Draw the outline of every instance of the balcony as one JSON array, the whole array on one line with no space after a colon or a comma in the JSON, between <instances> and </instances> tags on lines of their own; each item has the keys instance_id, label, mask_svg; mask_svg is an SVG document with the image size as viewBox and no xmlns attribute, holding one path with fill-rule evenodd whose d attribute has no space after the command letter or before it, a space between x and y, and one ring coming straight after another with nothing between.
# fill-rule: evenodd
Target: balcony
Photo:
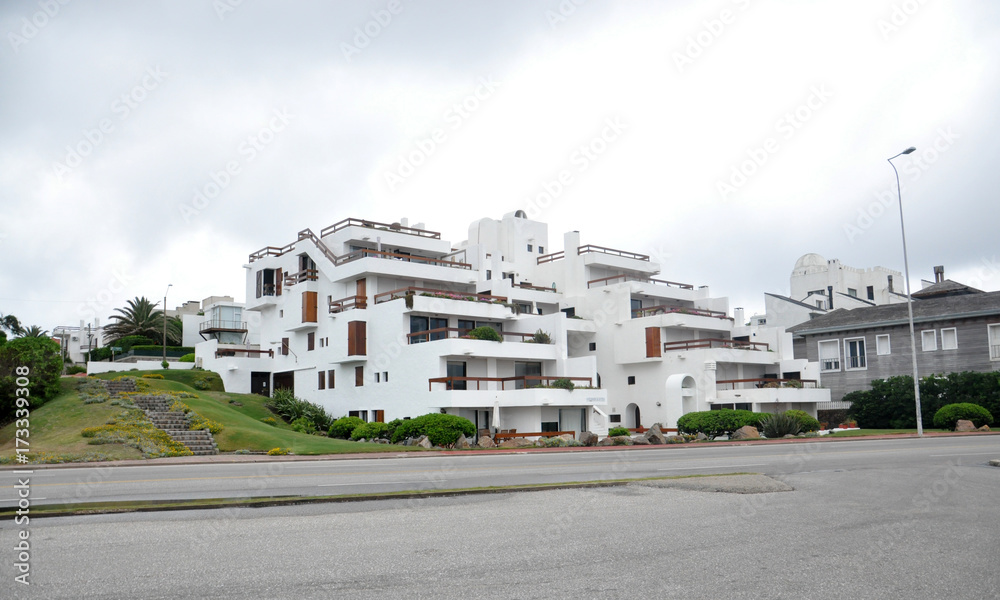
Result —
<instances>
[{"instance_id":1,"label":"balcony","mask_svg":"<svg viewBox=\"0 0 1000 600\"><path fill-rule=\"evenodd\" d=\"M352 226L362 227L394 232L432 239L441 239L441 234L437 232L403 226L397 223L389 224L353 218L348 218L321 230L320 237L324 237Z\"/></svg>"},{"instance_id":2,"label":"balcony","mask_svg":"<svg viewBox=\"0 0 1000 600\"><path fill-rule=\"evenodd\" d=\"M457 338L466 339L474 339L467 336L471 329L445 327L409 333L407 336L408 344L414 344L447 339L453 339ZM535 334L514 332L498 332L504 338L509 338L519 342L527 342L533 338Z\"/></svg>"},{"instance_id":3,"label":"balcony","mask_svg":"<svg viewBox=\"0 0 1000 600\"><path fill-rule=\"evenodd\" d=\"M241 357L240 354L244 358L260 358L266 355L270 358L273 358L274 354L274 350L245 349L237 348L222 348L216 350L215 355L216 358L228 357Z\"/></svg>"},{"instance_id":4,"label":"balcony","mask_svg":"<svg viewBox=\"0 0 1000 600\"><path fill-rule=\"evenodd\" d=\"M716 403L745 403L768 404L812 403L830 402L830 390L816 387L817 382L813 380L763 379L739 379L737 380L721 380L717 382L720 389L716 393Z\"/></svg>"},{"instance_id":5,"label":"balcony","mask_svg":"<svg viewBox=\"0 0 1000 600\"><path fill-rule=\"evenodd\" d=\"M318 271L315 269L306 269L297 273L291 274L285 274L284 279L284 286L289 287L293 286L298 283L309 281L318 281Z\"/></svg>"},{"instance_id":6,"label":"balcony","mask_svg":"<svg viewBox=\"0 0 1000 600\"><path fill-rule=\"evenodd\" d=\"M776 389L780 388L791 389L817 388L817 380L788 379L770 378L752 378L750 379L744 379L722 380L717 381L717 386L722 386L720 390Z\"/></svg>"},{"instance_id":7,"label":"balcony","mask_svg":"<svg viewBox=\"0 0 1000 600\"><path fill-rule=\"evenodd\" d=\"M354 309L367 309L367 296L353 295L337 300L329 300L329 314L335 314Z\"/></svg>"},{"instance_id":8,"label":"balcony","mask_svg":"<svg viewBox=\"0 0 1000 600\"><path fill-rule=\"evenodd\" d=\"M555 292L557 291L555 287L536 286L526 282L522 282L513 285L513 287L526 290L538 291L547 292Z\"/></svg>"},{"instance_id":9,"label":"balcony","mask_svg":"<svg viewBox=\"0 0 1000 600\"><path fill-rule=\"evenodd\" d=\"M464 262L442 258L432 258L409 254L395 253L369 249L361 249L337 258L335 262L337 266L349 263L364 258L376 258L400 261L409 263L448 267L459 269L471 269L472 265Z\"/></svg>"},{"instance_id":10,"label":"balcony","mask_svg":"<svg viewBox=\"0 0 1000 600\"><path fill-rule=\"evenodd\" d=\"M712 338L705 339L676 341L674 342L665 342L663 345L663 352L676 351L683 351L695 349L713 349L717 348L728 349L758 351L769 351L769 344L765 343L744 341L738 341L730 339Z\"/></svg>"},{"instance_id":11,"label":"balcony","mask_svg":"<svg viewBox=\"0 0 1000 600\"><path fill-rule=\"evenodd\" d=\"M586 377L545 376L537 375L525 375L499 378L495 377L460 377L456 376L433 378L429 379L429 391L433 391L433 384L444 384L447 390L472 390L471 384L475 384L475 390L480 391L484 389L489 389L502 391L520 389L551 388L554 381L561 380L567 380L580 387L588 388L592 387L592 378ZM506 388L509 383L512 388ZM565 389L557 387L551 389Z\"/></svg>"},{"instance_id":12,"label":"balcony","mask_svg":"<svg viewBox=\"0 0 1000 600\"><path fill-rule=\"evenodd\" d=\"M479 294L410 286L375 295L374 302L378 304L402 298L411 298L419 293L420 296L463 301L493 303L499 304L507 301L507 297ZM407 300L409 305L413 300Z\"/></svg>"},{"instance_id":13,"label":"balcony","mask_svg":"<svg viewBox=\"0 0 1000 600\"><path fill-rule=\"evenodd\" d=\"M622 274L588 281L587 286L589 288L610 285L625 282L635 282L659 285L688 290L694 290L694 285L665 280L643 277L627 274Z\"/></svg>"},{"instance_id":14,"label":"balcony","mask_svg":"<svg viewBox=\"0 0 1000 600\"><path fill-rule=\"evenodd\" d=\"M648 262L651 258L647 255L597 246L588 244L583 246L578 247L577 252L580 255L591 253L598 253L621 257Z\"/></svg>"},{"instance_id":15,"label":"balcony","mask_svg":"<svg viewBox=\"0 0 1000 600\"><path fill-rule=\"evenodd\" d=\"M560 260L566 257L564 251L559 251L557 252L540 256L537 258L536 263L539 265Z\"/></svg>"},{"instance_id":16,"label":"balcony","mask_svg":"<svg viewBox=\"0 0 1000 600\"><path fill-rule=\"evenodd\" d=\"M716 318L722 320L726 320L733 321L733 318L722 312L702 309L661 305L633 310L632 313L632 318L639 318L658 315L677 314Z\"/></svg>"},{"instance_id":17,"label":"balcony","mask_svg":"<svg viewBox=\"0 0 1000 600\"><path fill-rule=\"evenodd\" d=\"M200 323L199 333L224 332L241 332L245 333L247 330L247 323L243 321L215 320L211 320Z\"/></svg>"}]
</instances>

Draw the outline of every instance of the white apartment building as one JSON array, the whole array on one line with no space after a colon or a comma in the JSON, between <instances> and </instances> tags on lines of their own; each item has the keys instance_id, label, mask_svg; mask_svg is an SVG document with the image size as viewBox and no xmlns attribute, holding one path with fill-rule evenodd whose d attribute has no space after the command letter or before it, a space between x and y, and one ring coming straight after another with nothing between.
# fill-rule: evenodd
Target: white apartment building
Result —
<instances>
[{"instance_id":1,"label":"white apartment building","mask_svg":"<svg viewBox=\"0 0 1000 600\"><path fill-rule=\"evenodd\" d=\"M94 323L85 324L82 319L77 326L58 326L53 329L52 336L60 341L62 353L70 359L73 364L85 364L87 353L91 350L103 346L104 336L103 328L96 319Z\"/></svg>"},{"instance_id":2,"label":"white apartment building","mask_svg":"<svg viewBox=\"0 0 1000 600\"><path fill-rule=\"evenodd\" d=\"M711 298L708 289L655 278L661 268L646 255L582 243L578 231L563 235L562 250L552 251L546 223L529 220L521 210L499 220L486 218L471 223L467 240L453 245L420 224L411 227L406 220L390 224L350 218L315 232L305 228L290 245L265 247L249 256L245 313L260 314L260 345L250 350L221 347L217 339L196 346L199 363L222 374L228 391L261 392L291 387L297 396L322 404L335 416L353 414L372 421L411 417L438 410L470 418L479 428L606 433L610 426L640 427L659 422L672 428L683 413L725 406L767 410L801 409L815 414L815 403L829 400L829 393L810 382L817 365L784 358L766 343L735 339L727 298ZM477 327L491 327L502 336L502 343L467 337ZM536 343L539 330L549 339L552 343ZM561 380L572 381L576 389L561 389Z\"/></svg>"}]
</instances>

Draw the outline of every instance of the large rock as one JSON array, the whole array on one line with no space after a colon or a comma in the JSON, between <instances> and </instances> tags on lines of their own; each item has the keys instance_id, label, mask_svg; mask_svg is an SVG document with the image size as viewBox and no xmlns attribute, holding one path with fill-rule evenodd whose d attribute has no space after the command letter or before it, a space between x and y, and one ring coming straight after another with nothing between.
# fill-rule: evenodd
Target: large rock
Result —
<instances>
[{"instance_id":1,"label":"large rock","mask_svg":"<svg viewBox=\"0 0 1000 600\"><path fill-rule=\"evenodd\" d=\"M957 421L955 428L955 432L967 432L976 431L977 429L973 422L968 420L961 419Z\"/></svg>"},{"instance_id":2,"label":"large rock","mask_svg":"<svg viewBox=\"0 0 1000 600\"><path fill-rule=\"evenodd\" d=\"M481 448L495 448L496 446L493 440L490 436L480 436L480 437L476 445Z\"/></svg>"},{"instance_id":3,"label":"large rock","mask_svg":"<svg viewBox=\"0 0 1000 600\"><path fill-rule=\"evenodd\" d=\"M573 434L564 434L556 437L558 437L558 439L561 439L567 443L567 444L572 442L576 439L575 438Z\"/></svg>"},{"instance_id":4,"label":"large rock","mask_svg":"<svg viewBox=\"0 0 1000 600\"><path fill-rule=\"evenodd\" d=\"M598 441L598 436L593 433L588 431L584 431L579 434L579 442L585 446L593 446L597 445Z\"/></svg>"},{"instance_id":5,"label":"large rock","mask_svg":"<svg viewBox=\"0 0 1000 600\"><path fill-rule=\"evenodd\" d=\"M460 434L459 438L455 441L454 448L457 449L466 449L470 448L470 444L464 434Z\"/></svg>"},{"instance_id":6,"label":"large rock","mask_svg":"<svg viewBox=\"0 0 1000 600\"><path fill-rule=\"evenodd\" d=\"M978 429L977 431L987 432L991 431L991 430L989 426L984 424L984 425L979 428Z\"/></svg>"},{"instance_id":7,"label":"large rock","mask_svg":"<svg viewBox=\"0 0 1000 600\"><path fill-rule=\"evenodd\" d=\"M643 436L650 444L657 445L661 445L666 443L666 438L662 432L658 423L652 426Z\"/></svg>"},{"instance_id":8,"label":"large rock","mask_svg":"<svg viewBox=\"0 0 1000 600\"><path fill-rule=\"evenodd\" d=\"M604 446L633 445L634 443L633 439L629 436L610 436L601 440L598 444L598 446Z\"/></svg>"},{"instance_id":9,"label":"large rock","mask_svg":"<svg viewBox=\"0 0 1000 600\"><path fill-rule=\"evenodd\" d=\"M422 435L413 442L413 445L421 447L426 449L430 449L433 447L431 442L429 440L426 435Z\"/></svg>"},{"instance_id":10,"label":"large rock","mask_svg":"<svg viewBox=\"0 0 1000 600\"><path fill-rule=\"evenodd\" d=\"M697 442L698 441L705 441L709 439L708 436L701 432L699 432L696 437Z\"/></svg>"},{"instance_id":11,"label":"large rock","mask_svg":"<svg viewBox=\"0 0 1000 600\"><path fill-rule=\"evenodd\" d=\"M525 438L512 438L503 441L499 445L500 448L520 448L531 447L535 445L535 442L532 441Z\"/></svg>"},{"instance_id":12,"label":"large rock","mask_svg":"<svg viewBox=\"0 0 1000 600\"><path fill-rule=\"evenodd\" d=\"M644 436L637 436L629 438L634 445L651 445L650 440Z\"/></svg>"},{"instance_id":13,"label":"large rock","mask_svg":"<svg viewBox=\"0 0 1000 600\"><path fill-rule=\"evenodd\" d=\"M759 432L755 427L747 425L749 426L744 426L735 431L731 437L732 440L761 439Z\"/></svg>"}]
</instances>

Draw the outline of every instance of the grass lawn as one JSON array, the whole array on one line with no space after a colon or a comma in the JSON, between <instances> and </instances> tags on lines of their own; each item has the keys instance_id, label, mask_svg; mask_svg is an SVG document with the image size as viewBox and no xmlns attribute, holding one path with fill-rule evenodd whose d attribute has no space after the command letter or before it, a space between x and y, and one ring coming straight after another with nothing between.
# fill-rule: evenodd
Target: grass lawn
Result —
<instances>
[{"instance_id":1,"label":"grass lawn","mask_svg":"<svg viewBox=\"0 0 1000 600\"><path fill-rule=\"evenodd\" d=\"M276 447L289 448L294 454L305 455L351 453L416 451L421 449L394 445L359 443L296 432L264 406L266 398L255 395L233 394L220 391L198 391L186 384L196 377L208 375L221 386L221 382L216 374L204 371L164 371L151 372L164 375L165 379L144 379L149 385L149 393L164 391L187 392L196 396L181 400L204 417L223 424L223 430L214 436L221 452L229 452L237 450L266 451ZM30 455L40 451L49 454L65 455L71 459L87 454L100 454L99 459L111 460L143 457L137 449L118 444L89 445L81 433L82 428L101 425L122 409L109 403L84 404L76 390L80 378L61 378L62 392L55 398L30 413ZM14 422L0 429L0 456L11 457L15 454ZM100 374L100 379L115 379L124 373ZM267 417L274 417L278 423L276 427L260 421ZM137 378L148 371L136 371L123 374ZM241 406L234 405L231 401L239 402Z\"/></svg>"},{"instance_id":2,"label":"grass lawn","mask_svg":"<svg viewBox=\"0 0 1000 600\"><path fill-rule=\"evenodd\" d=\"M879 435L888 435L917 434L917 429L859 429L857 430L848 430L829 434L829 437L859 437ZM949 430L941 429L929 429L925 428L924 432L946 432Z\"/></svg>"},{"instance_id":3,"label":"grass lawn","mask_svg":"<svg viewBox=\"0 0 1000 600\"><path fill-rule=\"evenodd\" d=\"M167 369L165 370L142 370L114 372L107 373L95 374L94 377L106 380L110 380L125 376L138 378L145 374L158 374L163 376L165 380L180 382L188 386L194 388L193 383L195 379L202 378L208 379L210 383L209 391L213 391L224 392L224 387L221 378L215 372L200 370L176 370Z\"/></svg>"}]
</instances>

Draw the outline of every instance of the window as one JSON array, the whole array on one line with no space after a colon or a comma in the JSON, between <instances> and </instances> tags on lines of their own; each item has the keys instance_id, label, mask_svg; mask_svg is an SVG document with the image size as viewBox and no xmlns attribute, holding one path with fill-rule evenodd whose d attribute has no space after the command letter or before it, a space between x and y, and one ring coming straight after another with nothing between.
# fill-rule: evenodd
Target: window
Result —
<instances>
[{"instance_id":1,"label":"window","mask_svg":"<svg viewBox=\"0 0 1000 600\"><path fill-rule=\"evenodd\" d=\"M457 323L457 327L459 330L458 335L461 336L465 335L476 326L474 320L458 319Z\"/></svg>"},{"instance_id":2,"label":"window","mask_svg":"<svg viewBox=\"0 0 1000 600\"><path fill-rule=\"evenodd\" d=\"M389 380L388 376L388 372L383 372L382 375L382 380L387 383Z\"/></svg>"},{"instance_id":3,"label":"window","mask_svg":"<svg viewBox=\"0 0 1000 600\"><path fill-rule=\"evenodd\" d=\"M531 244L527 244L527 250L528 252L532 252L533 250L533 245Z\"/></svg>"},{"instance_id":4,"label":"window","mask_svg":"<svg viewBox=\"0 0 1000 600\"><path fill-rule=\"evenodd\" d=\"M448 361L446 367L446 373L448 378L463 378L467 377L466 362ZM450 390L466 390L468 382L463 379L450 379L447 383L446 387Z\"/></svg>"},{"instance_id":5,"label":"window","mask_svg":"<svg viewBox=\"0 0 1000 600\"><path fill-rule=\"evenodd\" d=\"M824 308L824 301L817 300L816 302L816 306L821 309Z\"/></svg>"},{"instance_id":6,"label":"window","mask_svg":"<svg viewBox=\"0 0 1000 600\"><path fill-rule=\"evenodd\" d=\"M547 422L541 422L541 432L554 432L559 431L559 421L551 421Z\"/></svg>"},{"instance_id":7,"label":"window","mask_svg":"<svg viewBox=\"0 0 1000 600\"><path fill-rule=\"evenodd\" d=\"M923 330L921 333L922 350L926 352L929 351L936 351L937 347L936 330Z\"/></svg>"},{"instance_id":8,"label":"window","mask_svg":"<svg viewBox=\"0 0 1000 600\"><path fill-rule=\"evenodd\" d=\"M366 321L353 321L348 323L348 356L361 355L366 355Z\"/></svg>"},{"instance_id":9,"label":"window","mask_svg":"<svg viewBox=\"0 0 1000 600\"><path fill-rule=\"evenodd\" d=\"M866 369L865 338L856 338L854 339L845 339L845 361L847 370Z\"/></svg>"},{"instance_id":10,"label":"window","mask_svg":"<svg viewBox=\"0 0 1000 600\"><path fill-rule=\"evenodd\" d=\"M335 389L335 370L332 369L327 371L327 383L329 389Z\"/></svg>"},{"instance_id":11,"label":"window","mask_svg":"<svg viewBox=\"0 0 1000 600\"><path fill-rule=\"evenodd\" d=\"M316 342L315 332L307 332L307 351L313 351L315 348L315 340Z\"/></svg>"},{"instance_id":12,"label":"window","mask_svg":"<svg viewBox=\"0 0 1000 600\"><path fill-rule=\"evenodd\" d=\"M324 390L326 386L326 380L324 371L318 371L318 390Z\"/></svg>"},{"instance_id":13,"label":"window","mask_svg":"<svg viewBox=\"0 0 1000 600\"><path fill-rule=\"evenodd\" d=\"M875 286L867 286L866 291L868 300L872 300L873 301L875 300L874 287Z\"/></svg>"},{"instance_id":14,"label":"window","mask_svg":"<svg viewBox=\"0 0 1000 600\"><path fill-rule=\"evenodd\" d=\"M532 307L530 303L517 303L518 311L519 314L532 314Z\"/></svg>"},{"instance_id":15,"label":"window","mask_svg":"<svg viewBox=\"0 0 1000 600\"><path fill-rule=\"evenodd\" d=\"M627 381L628 385L634 385L636 381L635 376L630 375L629 377L628 375Z\"/></svg>"},{"instance_id":16,"label":"window","mask_svg":"<svg viewBox=\"0 0 1000 600\"><path fill-rule=\"evenodd\" d=\"M539 254L543 254L544 252L544 247L542 246L538 246L538 252Z\"/></svg>"},{"instance_id":17,"label":"window","mask_svg":"<svg viewBox=\"0 0 1000 600\"><path fill-rule=\"evenodd\" d=\"M818 349L821 372L840 371L840 365L839 340L826 340L818 342Z\"/></svg>"},{"instance_id":18,"label":"window","mask_svg":"<svg viewBox=\"0 0 1000 600\"><path fill-rule=\"evenodd\" d=\"M486 273L486 280L491 280L491 276L492 274L491 270L487 270Z\"/></svg>"},{"instance_id":19,"label":"window","mask_svg":"<svg viewBox=\"0 0 1000 600\"><path fill-rule=\"evenodd\" d=\"M537 387L543 384L540 378L542 374L542 366L541 362L514 362L514 376L521 379L514 380L515 389L521 389Z\"/></svg>"},{"instance_id":20,"label":"window","mask_svg":"<svg viewBox=\"0 0 1000 600\"><path fill-rule=\"evenodd\" d=\"M890 342L890 336L887 334L881 334L876 336L876 345L877 355L888 355L891 353Z\"/></svg>"},{"instance_id":21,"label":"window","mask_svg":"<svg viewBox=\"0 0 1000 600\"><path fill-rule=\"evenodd\" d=\"M990 356L991 360L1000 360L1000 324L990 324L988 327L988 340L990 351Z\"/></svg>"},{"instance_id":22,"label":"window","mask_svg":"<svg viewBox=\"0 0 1000 600\"><path fill-rule=\"evenodd\" d=\"M363 381L364 379L364 366L355 366L355 386L360 387L364 385Z\"/></svg>"},{"instance_id":23,"label":"window","mask_svg":"<svg viewBox=\"0 0 1000 600\"><path fill-rule=\"evenodd\" d=\"M589 345L589 351L596 351L596 342L590 342Z\"/></svg>"},{"instance_id":24,"label":"window","mask_svg":"<svg viewBox=\"0 0 1000 600\"><path fill-rule=\"evenodd\" d=\"M281 349L280 351L281 355L287 356L289 353L289 338L285 337L287 338L282 338L281 343Z\"/></svg>"},{"instance_id":25,"label":"window","mask_svg":"<svg viewBox=\"0 0 1000 600\"><path fill-rule=\"evenodd\" d=\"M858 297L858 295L857 290L852 288L848 288L848 295L852 297Z\"/></svg>"},{"instance_id":26,"label":"window","mask_svg":"<svg viewBox=\"0 0 1000 600\"><path fill-rule=\"evenodd\" d=\"M609 422L612 423L621 423L621 415L619 414L610 414L609 417Z\"/></svg>"},{"instance_id":27,"label":"window","mask_svg":"<svg viewBox=\"0 0 1000 600\"><path fill-rule=\"evenodd\" d=\"M363 421L368 422L368 410L355 410L348 412L348 416L361 418Z\"/></svg>"},{"instance_id":28,"label":"window","mask_svg":"<svg viewBox=\"0 0 1000 600\"><path fill-rule=\"evenodd\" d=\"M375 375L375 382L377 383L381 382L381 374L380 372L376 372Z\"/></svg>"},{"instance_id":29,"label":"window","mask_svg":"<svg viewBox=\"0 0 1000 600\"><path fill-rule=\"evenodd\" d=\"M632 318L637 318L642 316L641 312L642 306L642 299L630 299L630 306Z\"/></svg>"},{"instance_id":30,"label":"window","mask_svg":"<svg viewBox=\"0 0 1000 600\"><path fill-rule=\"evenodd\" d=\"M941 329L941 346L942 350L953 350L958 349L957 332L956 328Z\"/></svg>"}]
</instances>

